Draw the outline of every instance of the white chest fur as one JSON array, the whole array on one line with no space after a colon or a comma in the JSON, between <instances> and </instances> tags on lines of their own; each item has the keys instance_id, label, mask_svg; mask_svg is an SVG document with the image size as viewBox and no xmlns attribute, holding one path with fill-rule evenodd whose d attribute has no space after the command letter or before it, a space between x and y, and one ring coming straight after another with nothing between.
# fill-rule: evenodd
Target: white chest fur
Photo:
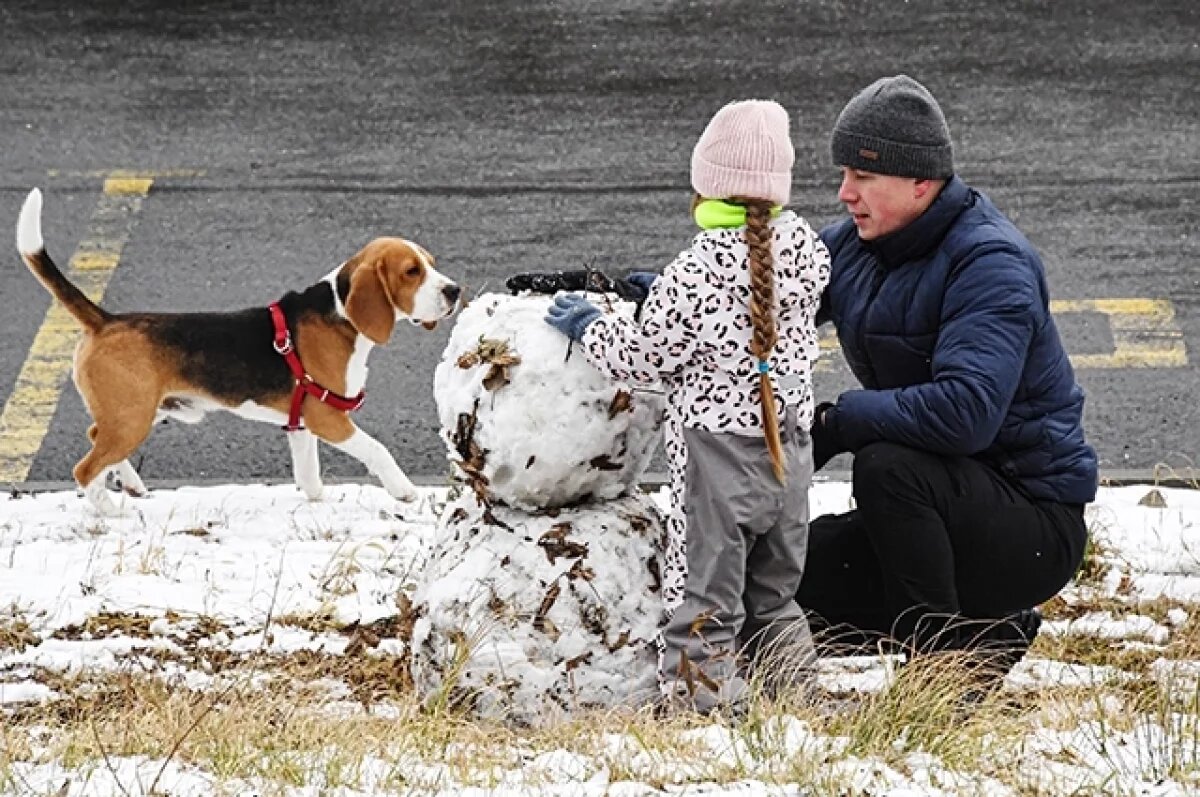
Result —
<instances>
[{"instance_id":1,"label":"white chest fur","mask_svg":"<svg viewBox=\"0 0 1200 797\"><path fill-rule=\"evenodd\" d=\"M360 333L356 338L353 351L348 363L345 377L346 385L345 396L352 397L356 395L365 388L368 372L366 362L374 344ZM335 311L341 318L347 318L344 306L337 292L337 276L344 264L344 262L324 277L324 281L329 283L333 292Z\"/></svg>"},{"instance_id":2,"label":"white chest fur","mask_svg":"<svg viewBox=\"0 0 1200 797\"><path fill-rule=\"evenodd\" d=\"M354 348L347 364L346 377L346 396L351 397L356 396L365 386L368 374L367 360L374 344L361 334L356 337Z\"/></svg>"}]
</instances>

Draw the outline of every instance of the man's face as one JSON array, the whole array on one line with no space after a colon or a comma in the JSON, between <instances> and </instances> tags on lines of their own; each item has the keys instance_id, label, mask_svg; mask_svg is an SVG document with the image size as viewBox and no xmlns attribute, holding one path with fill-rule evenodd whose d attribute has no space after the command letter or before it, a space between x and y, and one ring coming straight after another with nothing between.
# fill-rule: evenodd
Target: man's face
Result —
<instances>
[{"instance_id":1,"label":"man's face","mask_svg":"<svg viewBox=\"0 0 1200 797\"><path fill-rule=\"evenodd\" d=\"M877 174L842 166L842 179L838 197L852 217L861 240L870 241L902 229L922 215L931 202L930 190L934 181Z\"/></svg>"}]
</instances>

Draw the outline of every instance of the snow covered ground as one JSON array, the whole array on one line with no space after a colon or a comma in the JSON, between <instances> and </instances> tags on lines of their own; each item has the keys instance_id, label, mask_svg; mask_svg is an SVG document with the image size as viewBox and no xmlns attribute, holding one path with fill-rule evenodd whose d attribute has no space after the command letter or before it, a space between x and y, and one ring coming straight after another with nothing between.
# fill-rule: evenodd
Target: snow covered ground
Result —
<instances>
[{"instance_id":1,"label":"snow covered ground","mask_svg":"<svg viewBox=\"0 0 1200 797\"><path fill-rule=\"evenodd\" d=\"M8 795L409 794L821 794L821 783L855 794L1104 794L1179 795L1200 793L1200 643L1200 491L1139 487L1105 488L1088 512L1097 547L1079 581L1046 608L1048 621L1030 656L1007 678L1006 691L1017 697L1084 691L1092 708L1056 717L1053 705L1028 698L1015 712L1020 760L999 764L980 755L975 768L949 763L937 752L914 750L900 732L892 742L904 755L860 757L851 738L782 712L752 725L707 720L685 727L668 744L639 732L607 731L583 743L578 728L547 736L502 732L448 766L449 749L385 744L356 761L351 774L329 775L328 752L306 753L290 777L201 755L167 739L158 754L138 753L116 739L95 738L104 755L85 755L59 741L90 719L66 711L83 688L105 678L155 678L196 700L225 694L227 675L211 665L218 658L253 654L257 664L286 657L328 662L369 660L396 664L396 693L365 698L333 668L304 687L324 689L324 706L369 727L404 716L405 612L419 584L450 490L430 487L416 504L397 504L375 485L330 485L324 502L309 502L292 486L232 485L153 491L125 517L99 519L74 491L0 496L0 794ZM825 662L821 684L830 695L876 695L893 679L888 661L869 657ZM817 483L812 490L814 512L840 511L850 504L847 483ZM597 547L587 566L598 572L628 566ZM1144 692L1157 684L1168 698L1142 705L1131 699L1130 679ZM1002 773L1016 763L1026 773L1020 789ZM214 698L208 719L231 709Z\"/></svg>"}]
</instances>

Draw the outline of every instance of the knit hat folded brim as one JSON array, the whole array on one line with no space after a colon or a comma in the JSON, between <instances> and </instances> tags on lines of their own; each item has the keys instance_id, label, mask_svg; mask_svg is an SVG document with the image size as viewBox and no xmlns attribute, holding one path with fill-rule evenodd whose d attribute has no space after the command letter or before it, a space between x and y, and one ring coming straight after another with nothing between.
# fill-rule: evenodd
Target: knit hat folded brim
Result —
<instances>
[{"instance_id":1,"label":"knit hat folded brim","mask_svg":"<svg viewBox=\"0 0 1200 797\"><path fill-rule=\"evenodd\" d=\"M835 129L832 139L832 151L834 163L856 169L881 174L927 179L939 179L951 176L954 172L952 148L950 144L927 145L899 142L842 130Z\"/></svg>"},{"instance_id":2,"label":"knit hat folded brim","mask_svg":"<svg viewBox=\"0 0 1200 797\"><path fill-rule=\"evenodd\" d=\"M785 205L789 202L792 177L791 171L773 172L733 168L709 162L694 152L692 162L693 189L701 196L712 198L724 198L741 197L765 199L779 205Z\"/></svg>"}]
</instances>

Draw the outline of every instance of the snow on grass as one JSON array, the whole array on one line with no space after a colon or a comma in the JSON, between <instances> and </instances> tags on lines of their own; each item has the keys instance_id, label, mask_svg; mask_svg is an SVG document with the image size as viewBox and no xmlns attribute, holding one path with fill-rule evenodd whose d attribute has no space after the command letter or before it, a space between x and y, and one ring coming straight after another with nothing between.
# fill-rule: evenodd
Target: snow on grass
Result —
<instances>
[{"instance_id":1,"label":"snow on grass","mask_svg":"<svg viewBox=\"0 0 1200 797\"><path fill-rule=\"evenodd\" d=\"M655 717L633 709L565 717L547 729L496 725L417 700L408 677L406 605L420 583L450 491L427 488L416 504L396 504L374 485L329 486L325 502L308 502L291 486L245 485L153 491L127 518L98 519L74 491L0 497L0 795L29 795L472 794L639 795L664 793L747 794L855 793L876 795L1041 794L1183 795L1200 791L1200 492L1164 489L1146 506L1147 487L1105 488L1087 514L1097 543L1085 578L1045 607L1047 622L1030 655L1009 675L1002 694L971 718L946 721L929 694L898 700L894 660L872 656L822 661L820 679L827 701L815 706L758 705L742 720ZM814 512L842 511L850 505L848 484L819 482L812 489ZM591 568L620 568L613 559L588 562Z\"/></svg>"}]
</instances>

